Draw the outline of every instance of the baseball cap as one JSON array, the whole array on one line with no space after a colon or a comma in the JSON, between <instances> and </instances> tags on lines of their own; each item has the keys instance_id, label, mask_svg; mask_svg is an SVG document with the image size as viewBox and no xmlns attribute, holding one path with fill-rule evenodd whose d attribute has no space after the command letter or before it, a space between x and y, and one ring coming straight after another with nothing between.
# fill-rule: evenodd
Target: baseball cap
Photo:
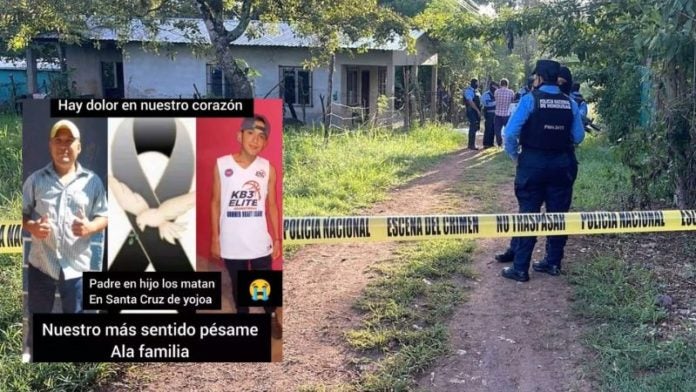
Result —
<instances>
[{"instance_id":1,"label":"baseball cap","mask_svg":"<svg viewBox=\"0 0 696 392\"><path fill-rule=\"evenodd\" d=\"M72 135L75 139L80 139L80 132L78 128L72 121L63 119L56 122L52 127L50 131L50 138L54 138L59 130L64 129L69 130Z\"/></svg>"},{"instance_id":2,"label":"baseball cap","mask_svg":"<svg viewBox=\"0 0 696 392\"><path fill-rule=\"evenodd\" d=\"M261 130L268 138L270 134L270 125L265 117L260 115L256 115L253 117L245 118L242 123L241 128L242 130L249 129L256 129ZM263 125L257 125L255 121L259 120L263 122Z\"/></svg>"}]
</instances>

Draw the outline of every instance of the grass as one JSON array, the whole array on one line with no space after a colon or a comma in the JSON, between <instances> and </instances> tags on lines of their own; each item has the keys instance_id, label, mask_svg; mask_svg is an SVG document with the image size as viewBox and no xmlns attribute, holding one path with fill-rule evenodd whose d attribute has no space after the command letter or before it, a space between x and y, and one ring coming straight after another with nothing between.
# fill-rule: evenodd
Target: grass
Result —
<instances>
[{"instance_id":1,"label":"grass","mask_svg":"<svg viewBox=\"0 0 696 392\"><path fill-rule=\"evenodd\" d=\"M333 136L326 146L319 131L299 131L285 133L285 212L287 216L342 214L353 212L385 197L390 187L406 182L428 166L460 146L463 139L461 135L442 127L429 126L407 133L393 133L379 130L363 131ZM20 255L0 255L0 327L0 391L68 391L91 390L113 378L121 369L118 364L84 363L80 364L60 363L26 365L20 362L22 346L22 259ZM0 136L5 142L0 148L0 219L16 220L20 218L21 204L21 120L15 116L0 117Z\"/></svg>"},{"instance_id":2,"label":"grass","mask_svg":"<svg viewBox=\"0 0 696 392\"><path fill-rule=\"evenodd\" d=\"M569 281L573 285L575 300L573 306L575 314L589 321L583 342L595 355L595 360L588 362L589 371L597 375L600 390L613 391L693 391L696 385L696 335L693 330L666 337L659 331L668 316L665 310L655 305L659 285L664 285L653 272L643 267L640 259L623 260L612 250L601 251L597 257L570 265ZM588 137L578 150L579 174L574 189L573 209L582 211L603 210L622 210L631 197L630 171L620 163L615 148L610 146L603 135ZM591 239L599 248L612 249L620 235L598 237Z\"/></svg>"},{"instance_id":3,"label":"grass","mask_svg":"<svg viewBox=\"0 0 696 392\"><path fill-rule=\"evenodd\" d=\"M426 167L462 145L464 136L441 126L428 125L406 133L378 130L357 131L332 136L329 143L325 144L321 133L318 129L287 132L284 137L284 216L320 216L349 214L385 198L389 189L407 181Z\"/></svg>"},{"instance_id":4,"label":"grass","mask_svg":"<svg viewBox=\"0 0 696 392\"><path fill-rule=\"evenodd\" d=\"M473 275L468 265L473 245L470 241L443 240L420 242L399 247L397 258L374 267L378 277L370 282L355 307L364 314L362 327L345 333L348 344L364 356L357 360L356 365L363 368L360 379L355 384L339 386L337 390L378 391L404 391L413 389L416 376L448 351L448 332L446 323L458 304L464 300L464 291L455 284L455 279L464 276L469 277ZM319 385L308 385L300 390L322 392L327 387Z\"/></svg>"},{"instance_id":5,"label":"grass","mask_svg":"<svg viewBox=\"0 0 696 392\"><path fill-rule=\"evenodd\" d=\"M605 135L599 135L589 134L577 150L577 158L579 162L578 176L574 185L573 210L580 211L603 211L620 210L625 203L631 191L629 178L630 174L628 169L620 163L615 147L610 146Z\"/></svg>"},{"instance_id":6,"label":"grass","mask_svg":"<svg viewBox=\"0 0 696 392\"><path fill-rule=\"evenodd\" d=\"M468 265L474 242L449 240L423 242L401 248L398 259L376 267L380 276L369 284L356 307L365 314L362 328L346 332L346 338L350 346L360 350L368 355L378 353L382 355L372 370L364 373L356 386L359 391L403 391L412 389L415 381L414 377L431 365L436 359L448 352L448 331L446 323L458 304L464 300L464 292L453 282L456 277L473 275Z\"/></svg>"},{"instance_id":7,"label":"grass","mask_svg":"<svg viewBox=\"0 0 696 392\"><path fill-rule=\"evenodd\" d=\"M78 391L91 389L96 385L110 378L118 369L115 364L74 363L21 364L22 339L22 256L14 255L0 255L0 331L0 391ZM0 115L0 137L4 141L0 148L0 220L18 220L21 216L21 187L22 171L21 120L15 116Z\"/></svg>"},{"instance_id":8,"label":"grass","mask_svg":"<svg viewBox=\"0 0 696 392\"><path fill-rule=\"evenodd\" d=\"M500 211L501 206L499 202L501 194L503 190L502 186L514 182L515 172L515 168L514 164L504 151L496 148L491 148L482 151L469 159L473 161L467 169L464 179L461 184L457 184L457 191L462 197L475 203L474 210L468 212L473 213L490 213L511 212L513 211Z\"/></svg>"},{"instance_id":9,"label":"grass","mask_svg":"<svg viewBox=\"0 0 696 392\"><path fill-rule=\"evenodd\" d=\"M457 304L463 299L463 293L453 282L453 277L471 274L466 265L473 246L471 242L453 241L434 241L400 246L396 260L374 267L378 277L371 282L354 307L365 314L362 328L346 332L346 342L364 356L355 365L363 369L361 379L354 384L331 387L330 390L351 391L407 390L412 385L417 374L446 352L448 337L445 323ZM324 145L321 134L308 131L285 134L284 215L289 216L333 215L350 214L386 197L389 189L404 183L462 145L465 137L446 128L430 125L405 134L380 131L364 131L333 136L328 145ZM327 391L328 386L310 384L300 387L301 391Z\"/></svg>"},{"instance_id":10,"label":"grass","mask_svg":"<svg viewBox=\"0 0 696 392\"><path fill-rule=\"evenodd\" d=\"M655 277L648 271L609 257L600 257L582 265L574 264L569 279L574 286L576 300L573 307L577 314L591 321L592 325L584 340L586 344L596 353L597 359L591 366L593 371L599 375L602 390L615 391L693 391L696 384L696 335L681 336L668 339L660 338L657 332L660 323L666 316L665 312L654 304L658 292Z\"/></svg>"},{"instance_id":11,"label":"grass","mask_svg":"<svg viewBox=\"0 0 696 392\"><path fill-rule=\"evenodd\" d=\"M0 219L20 219L21 215L21 189L22 167L22 149L21 122L19 116L0 115L0 138L3 142L0 146Z\"/></svg>"}]
</instances>

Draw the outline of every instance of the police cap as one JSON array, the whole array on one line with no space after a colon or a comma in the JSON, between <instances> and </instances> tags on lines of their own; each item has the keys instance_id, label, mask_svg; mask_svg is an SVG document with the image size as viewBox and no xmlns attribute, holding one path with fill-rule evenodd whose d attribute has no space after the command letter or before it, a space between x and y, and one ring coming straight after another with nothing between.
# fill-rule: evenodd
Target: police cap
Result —
<instances>
[{"instance_id":1,"label":"police cap","mask_svg":"<svg viewBox=\"0 0 696 392\"><path fill-rule=\"evenodd\" d=\"M560 69L558 77L562 78L571 84L572 84L572 76L571 72L568 67L564 66L563 65Z\"/></svg>"},{"instance_id":2,"label":"police cap","mask_svg":"<svg viewBox=\"0 0 696 392\"><path fill-rule=\"evenodd\" d=\"M561 66L558 77L558 81L559 85L561 77L564 81L564 84L560 85L561 91L565 94L570 94L573 81L571 72L567 66Z\"/></svg>"},{"instance_id":3,"label":"police cap","mask_svg":"<svg viewBox=\"0 0 696 392\"><path fill-rule=\"evenodd\" d=\"M561 64L553 60L545 60L538 60L534 69L533 74L540 76L547 82L555 83L559 75Z\"/></svg>"}]
</instances>

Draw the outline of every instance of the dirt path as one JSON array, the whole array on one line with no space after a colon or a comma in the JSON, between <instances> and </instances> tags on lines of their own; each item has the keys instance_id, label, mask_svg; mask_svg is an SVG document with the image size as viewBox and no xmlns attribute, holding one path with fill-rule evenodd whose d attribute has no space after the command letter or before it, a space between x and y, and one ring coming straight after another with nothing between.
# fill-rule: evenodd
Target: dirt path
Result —
<instances>
[{"instance_id":1,"label":"dirt path","mask_svg":"<svg viewBox=\"0 0 696 392\"><path fill-rule=\"evenodd\" d=\"M368 267L374 263L392 258L397 243L306 246L284 263L284 279L286 286L284 297L284 335L283 362L268 364L216 363L190 364L159 364L147 365L137 381L125 379L119 390L172 391L184 390L191 391L294 391L302 386L316 383L333 386L354 380L360 372L352 363L351 352L346 348L343 333L359 325L360 317L351 307L370 279ZM372 207L364 214L424 214L448 211L457 196L452 193L468 163L474 156L473 152L459 151L448 156L438 165L411 182L393 191L391 198Z\"/></svg>"},{"instance_id":2,"label":"dirt path","mask_svg":"<svg viewBox=\"0 0 696 392\"><path fill-rule=\"evenodd\" d=\"M420 379L420 387L427 391L591 391L579 370L578 361L585 357L578 342L579 329L568 310L569 287L564 279L533 273L531 282L520 284L501 278L499 273L502 266L492 261L492 256L506 246L506 240L479 240L472 264L479 275L478 280L462 282L472 289L469 300L457 310L450 324L453 354L441 360ZM370 264L392 258L397 243L306 246L285 263L285 292L283 362L263 365L215 363L199 364L154 364L145 367L145 374L136 381L125 380L123 390L163 391L170 390L215 391L295 391L304 385L322 384L330 388L354 380L360 375L350 350L346 348L342 333L359 325L360 317L351 307L371 277L368 271ZM392 198L363 212L367 214L422 214L461 211L475 212L480 200L477 196L465 198L455 193L457 186L466 180L467 168L485 164L482 155L467 151L460 151L450 155L430 171L408 184L392 191ZM503 211L516 211L511 183L499 192L497 206ZM541 241L536 249L544 249Z\"/></svg>"},{"instance_id":3,"label":"dirt path","mask_svg":"<svg viewBox=\"0 0 696 392\"><path fill-rule=\"evenodd\" d=\"M580 327L570 314L569 308L570 288L565 278L530 272L530 282L519 283L500 277L500 271L505 265L495 262L492 257L506 248L509 240L497 239L478 240L471 265L478 274L478 279L470 285L472 289L469 299L455 313L449 325L451 337L451 355L441 359L419 382L420 387L429 391L488 391L492 392L527 391L553 392L566 391L592 391L592 387L581 371L582 361L587 356L579 342ZM500 190L497 204L501 211L517 211L513 185L509 183ZM533 260L543 258L544 241L540 240L536 245ZM571 238L564 263L573 263L575 256Z\"/></svg>"}]
</instances>

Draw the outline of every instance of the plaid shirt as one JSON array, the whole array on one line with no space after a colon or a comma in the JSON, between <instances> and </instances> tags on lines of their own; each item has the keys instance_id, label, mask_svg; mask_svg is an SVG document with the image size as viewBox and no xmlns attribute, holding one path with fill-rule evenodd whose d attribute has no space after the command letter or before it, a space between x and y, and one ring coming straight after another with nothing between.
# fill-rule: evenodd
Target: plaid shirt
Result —
<instances>
[{"instance_id":1,"label":"plaid shirt","mask_svg":"<svg viewBox=\"0 0 696 392\"><path fill-rule=\"evenodd\" d=\"M513 91L505 87L501 87L496 90L494 96L495 96L496 106L495 115L503 117L509 116L508 115L509 106L513 99L514 99L514 95Z\"/></svg>"},{"instance_id":2,"label":"plaid shirt","mask_svg":"<svg viewBox=\"0 0 696 392\"><path fill-rule=\"evenodd\" d=\"M93 220L98 216L107 217L107 195L102 183L96 174L76 163L76 177L67 184L63 185L53 167L53 162L31 174L24 183L22 212L24 217L31 219L38 219L45 214L49 215L51 226L51 232L47 238L42 240L32 237L32 244L27 261L42 272L58 280L62 269L66 280L80 277L83 271L89 271L91 258L90 237L74 237L71 227L79 208L83 210L87 218Z\"/></svg>"}]
</instances>

